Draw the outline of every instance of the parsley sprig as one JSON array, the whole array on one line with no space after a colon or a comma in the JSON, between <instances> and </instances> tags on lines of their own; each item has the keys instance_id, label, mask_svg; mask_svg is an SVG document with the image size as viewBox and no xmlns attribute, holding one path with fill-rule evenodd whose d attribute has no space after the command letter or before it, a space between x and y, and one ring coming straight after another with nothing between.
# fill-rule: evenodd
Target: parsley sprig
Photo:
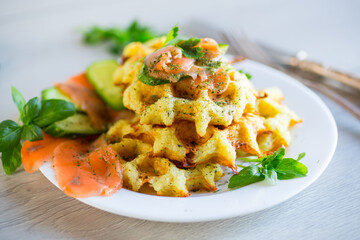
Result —
<instances>
[{"instance_id":1,"label":"parsley sprig","mask_svg":"<svg viewBox=\"0 0 360 240\"><path fill-rule=\"evenodd\" d=\"M125 28L113 27L107 28L103 28L96 26L94 26L87 30L83 35L83 40L85 44L92 45L97 45L103 43L109 44L109 52L117 55L121 53L123 49L128 43L136 41L145 42L158 36L159 36L155 31L148 27L142 25L136 21L133 21L129 26Z\"/></svg>"},{"instance_id":2,"label":"parsley sprig","mask_svg":"<svg viewBox=\"0 0 360 240\"><path fill-rule=\"evenodd\" d=\"M237 188L246 186L267 179L270 183L275 184L277 179L281 180L297 178L306 176L308 172L307 167L303 164L299 162L305 155L305 153L300 153L297 159L289 158L284 158L285 152L285 148L281 147L279 150L272 154L258 159L248 159L246 158L241 160L248 162L255 162L258 164L254 164L244 167L246 166L237 165L244 168L238 173L232 176L229 180L228 188Z\"/></svg>"},{"instance_id":3,"label":"parsley sprig","mask_svg":"<svg viewBox=\"0 0 360 240\"><path fill-rule=\"evenodd\" d=\"M171 45L173 41L177 38L179 29L177 25L175 25L170 31L167 35L167 36L164 43L163 42L163 46L170 45Z\"/></svg>"},{"instance_id":4,"label":"parsley sprig","mask_svg":"<svg viewBox=\"0 0 360 240\"><path fill-rule=\"evenodd\" d=\"M204 56L203 48L199 47L195 47L200 43L201 39L197 38L191 38L185 41L181 41L174 46L176 46L182 49L182 51L185 56L185 57L190 58L198 59Z\"/></svg>"},{"instance_id":5,"label":"parsley sprig","mask_svg":"<svg viewBox=\"0 0 360 240\"><path fill-rule=\"evenodd\" d=\"M20 117L18 122L10 120L5 120L0 123L0 152L2 153L1 157L3 168L6 174L12 174L21 164L21 140L35 141L43 139L43 134L41 129L44 128L53 123L64 119L76 113L75 106L71 103L63 100L54 99L41 101L38 97L35 97L26 102L21 93L14 87L12 87L12 98L20 113ZM19 123L21 119L22 124Z\"/></svg>"},{"instance_id":6,"label":"parsley sprig","mask_svg":"<svg viewBox=\"0 0 360 240\"><path fill-rule=\"evenodd\" d=\"M169 45L173 45L180 48L185 56L185 57L198 59L204 56L203 48L199 47L195 47L200 43L201 39L199 38L191 38L187 40L184 40L180 38L178 38L178 33L179 29L177 25L175 25L170 31L167 36L163 46Z\"/></svg>"}]
</instances>

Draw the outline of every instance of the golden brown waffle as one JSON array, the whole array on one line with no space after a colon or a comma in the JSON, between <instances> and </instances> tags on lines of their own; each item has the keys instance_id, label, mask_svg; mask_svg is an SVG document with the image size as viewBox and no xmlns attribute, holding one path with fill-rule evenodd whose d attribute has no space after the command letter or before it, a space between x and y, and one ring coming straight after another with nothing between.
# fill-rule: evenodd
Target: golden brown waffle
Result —
<instances>
[{"instance_id":1,"label":"golden brown waffle","mask_svg":"<svg viewBox=\"0 0 360 240\"><path fill-rule=\"evenodd\" d=\"M113 144L112 147L119 153L122 158L123 174L124 187L134 191L139 191L144 184L149 184L158 195L181 197L185 197L190 195L189 191L196 190L202 190L215 191L217 188L215 183L225 174L219 164L214 164L210 163L206 164L201 164L192 169L180 169L173 163L166 158L156 157L151 153L152 149L151 145L140 140L128 138L124 138L121 142Z\"/></svg>"},{"instance_id":2,"label":"golden brown waffle","mask_svg":"<svg viewBox=\"0 0 360 240\"><path fill-rule=\"evenodd\" d=\"M234 70L231 66L223 65L230 77L230 82L226 91L219 95L215 96L207 90L195 90L181 84L185 81L180 81L176 83L151 86L142 83L138 78L144 57L162 46L164 39L158 39L144 44L138 43L131 43L125 48L123 57L124 61L115 74L115 83L123 87L124 105L129 109L134 111L138 115L132 120L121 120L112 127L106 135L107 140L118 153L122 160L124 171L124 187L138 192L146 185L151 187L158 195L175 196L188 196L190 190L199 190L216 191L216 183L224 174L221 166L236 169L235 159L239 156L256 155L260 157L269 154L283 146L287 146L291 142L290 127L302 120L297 115L281 103L283 96L280 90L276 88L271 88L256 92L245 75Z\"/></svg>"},{"instance_id":3,"label":"golden brown waffle","mask_svg":"<svg viewBox=\"0 0 360 240\"><path fill-rule=\"evenodd\" d=\"M138 78L142 64L142 59L145 53L144 47L149 51L149 47L134 44L127 47L124 55L127 60L120 66L115 75L115 84L120 85L125 89L123 95L124 106L140 115L140 124L157 124L169 126L173 124L176 120L186 120L195 122L196 131L200 136L204 136L208 125L219 125L227 127L233 122L239 122L242 115L247 112L253 112L255 107L256 93L245 75L236 71L230 66L226 66L230 78L230 82L226 91L220 95L214 97L209 90L196 90L182 87L181 81L176 84L166 84L154 86L150 86L141 82ZM135 49L142 49L138 51Z\"/></svg>"},{"instance_id":4,"label":"golden brown waffle","mask_svg":"<svg viewBox=\"0 0 360 240\"><path fill-rule=\"evenodd\" d=\"M137 118L132 121L120 120L109 130L106 136L108 141L119 154L123 162L125 187L137 191L147 182L159 195L182 196L187 196L190 190L207 190L212 191L216 190L215 182L223 175L220 165L235 169L235 158L240 155L254 155L261 156L271 153L284 145L288 146L290 139L289 128L294 124L301 121L295 114L286 107L277 102L275 97L270 97L274 89L268 89L268 96L257 100L257 110L265 115L249 114L243 115L238 123L234 123L227 127L221 127L209 125L204 136L199 136L196 132L195 122L187 121L176 121L170 126L140 124Z\"/></svg>"}]
</instances>

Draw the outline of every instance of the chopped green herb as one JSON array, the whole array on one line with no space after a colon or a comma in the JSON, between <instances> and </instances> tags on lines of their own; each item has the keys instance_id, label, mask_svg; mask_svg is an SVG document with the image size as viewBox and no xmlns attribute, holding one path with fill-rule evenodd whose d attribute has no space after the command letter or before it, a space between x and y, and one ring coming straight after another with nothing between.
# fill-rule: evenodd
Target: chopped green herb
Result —
<instances>
[{"instance_id":1,"label":"chopped green herb","mask_svg":"<svg viewBox=\"0 0 360 240\"><path fill-rule=\"evenodd\" d=\"M220 61L209 61L206 65L210 67L211 68L217 69L221 66L222 62Z\"/></svg>"},{"instance_id":2,"label":"chopped green herb","mask_svg":"<svg viewBox=\"0 0 360 240\"><path fill-rule=\"evenodd\" d=\"M246 75L244 76L246 76L248 80L252 79L252 75L243 71L244 70L238 70L239 73L244 74Z\"/></svg>"}]
</instances>

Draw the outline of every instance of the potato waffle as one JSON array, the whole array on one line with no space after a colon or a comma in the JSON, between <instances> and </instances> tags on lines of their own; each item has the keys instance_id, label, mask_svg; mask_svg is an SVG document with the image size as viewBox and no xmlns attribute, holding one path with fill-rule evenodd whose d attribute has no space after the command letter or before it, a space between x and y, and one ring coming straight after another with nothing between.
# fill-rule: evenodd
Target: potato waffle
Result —
<instances>
[{"instance_id":1,"label":"potato waffle","mask_svg":"<svg viewBox=\"0 0 360 240\"><path fill-rule=\"evenodd\" d=\"M145 186L150 186L158 195L175 196L188 196L190 190L200 190L215 191L217 188L215 184L224 174L222 167L227 167L236 170L236 158L240 156L256 155L260 157L272 153L282 146L286 146L291 142L290 127L302 120L297 115L282 104L283 96L280 90L276 88L265 89L259 92L255 91L245 74L241 74L223 61L222 66L230 77L228 88L219 95L213 95L210 90L189 89L188 85L182 86L182 81L154 86L143 84L138 77L145 57L163 45L164 39L160 38L144 44L138 43L131 43L123 51L123 62L115 72L115 84L123 87L123 101L125 106L136 113L136 117L132 120L121 120L111 127L106 135L107 140L117 152L122 160L124 171L124 187L138 192Z\"/></svg>"},{"instance_id":2,"label":"potato waffle","mask_svg":"<svg viewBox=\"0 0 360 240\"><path fill-rule=\"evenodd\" d=\"M174 122L171 126L152 125L140 124L138 117L131 121L121 120L114 125L108 132L106 137L123 161L125 187L137 191L146 183L155 189L158 195L181 196L187 196L190 190L216 190L215 181L221 178L223 172L220 166L236 169L235 160L238 155L254 155L261 156L271 153L284 145L288 145L291 139L289 129L293 125L301 120L285 106L279 103L283 95L276 89L269 89L262 92L267 97L259 98L256 102L256 108L262 115L249 113L242 116L238 123L234 123L227 127L209 125L204 136L199 136L196 132L195 123L183 120Z\"/></svg>"},{"instance_id":3,"label":"potato waffle","mask_svg":"<svg viewBox=\"0 0 360 240\"><path fill-rule=\"evenodd\" d=\"M144 184L149 184L155 191L159 195L181 197L185 197L190 195L189 191L196 190L202 190L215 191L217 188L215 183L225 174L219 164L209 163L200 164L191 169L180 169L173 163L169 159L161 157L156 157L153 153L151 145L141 140L129 138L124 138L121 142L112 144L113 149L118 152L122 159L124 187L134 191L139 191Z\"/></svg>"},{"instance_id":4,"label":"potato waffle","mask_svg":"<svg viewBox=\"0 0 360 240\"><path fill-rule=\"evenodd\" d=\"M115 75L115 84L122 86L125 89L123 95L123 100L125 107L134 111L140 116L140 123L145 124L158 124L170 126L177 120L186 120L195 122L197 133L201 136L205 136L208 125L219 125L227 127L233 122L239 122L242 115L247 112L252 112L255 106L256 93L249 82L245 75L236 71L230 66L226 66L230 78L230 82L226 91L220 95L215 97L207 90L200 90L194 91L182 88L180 84L166 84L155 86L150 86L143 83L138 79L142 63L141 59L152 50L155 52L156 48L152 48L147 45L142 45L138 43L133 43L124 49L124 58L127 59L119 68Z\"/></svg>"}]
</instances>

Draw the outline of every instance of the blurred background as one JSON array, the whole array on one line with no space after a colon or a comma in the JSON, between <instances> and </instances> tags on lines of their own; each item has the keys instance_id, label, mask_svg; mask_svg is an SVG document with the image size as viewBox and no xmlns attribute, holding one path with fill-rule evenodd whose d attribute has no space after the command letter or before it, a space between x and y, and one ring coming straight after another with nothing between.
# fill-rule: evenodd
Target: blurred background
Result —
<instances>
[{"instance_id":1,"label":"blurred background","mask_svg":"<svg viewBox=\"0 0 360 240\"><path fill-rule=\"evenodd\" d=\"M11 100L10 84L16 86L24 95L27 100L55 82L65 81L68 77L83 71L92 61L115 57L107 51L107 46L88 46L82 42L82 32L89 27L96 25L103 27L117 26L126 27L135 19L161 33L166 33L178 22L180 29L189 29L197 21L206 22L211 28L243 31L254 40L292 54L304 49L308 54L309 58L340 70L360 76L360 0L255 0L233 1L229 0L203 1L188 0L176 1L154 0L146 1L92 0L0 0L0 119L17 118L18 114L15 106ZM303 192L290 200L274 208L244 217L215 222L194 224L161 224L119 217L86 206L75 200L66 198L70 205L82 209L96 217L103 216L86 229L78 229L74 226L68 228L65 222L58 221L58 211L53 217L32 225L15 216L10 216L6 219L0 219L0 231L2 226L9 227L13 231L31 231L35 239L54 238L80 238L89 230L95 239L99 234L93 229L98 226L108 231L106 236L120 236L118 231L129 239L151 238L164 239L171 239L181 233L183 239L230 239L239 238L258 239L265 236L269 239L304 239L355 239L359 237L360 213L360 189L356 181L360 167L358 157L360 150L360 128L359 121L332 101L320 94L320 96L330 108L337 122L339 133L339 144L333 160L322 176L312 185ZM104 218L113 222L124 223L125 228L118 224L113 227L107 222L102 222ZM353 93L353 99L360 101L360 94ZM66 201L60 191L56 197ZM279 231L273 236L274 223ZM71 214L71 208L63 213ZM48 183L47 187L52 190L53 186ZM40 191L35 197L42 196ZM49 220L51 227L45 224Z\"/></svg>"},{"instance_id":2,"label":"blurred background","mask_svg":"<svg viewBox=\"0 0 360 240\"><path fill-rule=\"evenodd\" d=\"M181 28L191 25L195 19L204 21L213 26L230 29L242 29L253 39L290 53L295 53L300 50L306 50L309 58L351 73L360 75L360 33L359 29L360 17L360 1L310 0L296 1L280 0L268 1L264 0L242 1L223 0L219 1L204 1L184 0L180 2L155 0L150 1L86 0L54 0L50 1L42 0L27 1L23 0L0 0L0 108L7 106L10 100L9 82L20 89L26 97L29 97L54 81L63 81L68 77L79 72L95 60L103 59L110 56L102 47L90 47L83 45L81 31L92 25L98 25L103 27L114 26L126 27L134 19L145 25L150 26L159 32L167 33L172 26L178 23Z\"/></svg>"}]
</instances>

